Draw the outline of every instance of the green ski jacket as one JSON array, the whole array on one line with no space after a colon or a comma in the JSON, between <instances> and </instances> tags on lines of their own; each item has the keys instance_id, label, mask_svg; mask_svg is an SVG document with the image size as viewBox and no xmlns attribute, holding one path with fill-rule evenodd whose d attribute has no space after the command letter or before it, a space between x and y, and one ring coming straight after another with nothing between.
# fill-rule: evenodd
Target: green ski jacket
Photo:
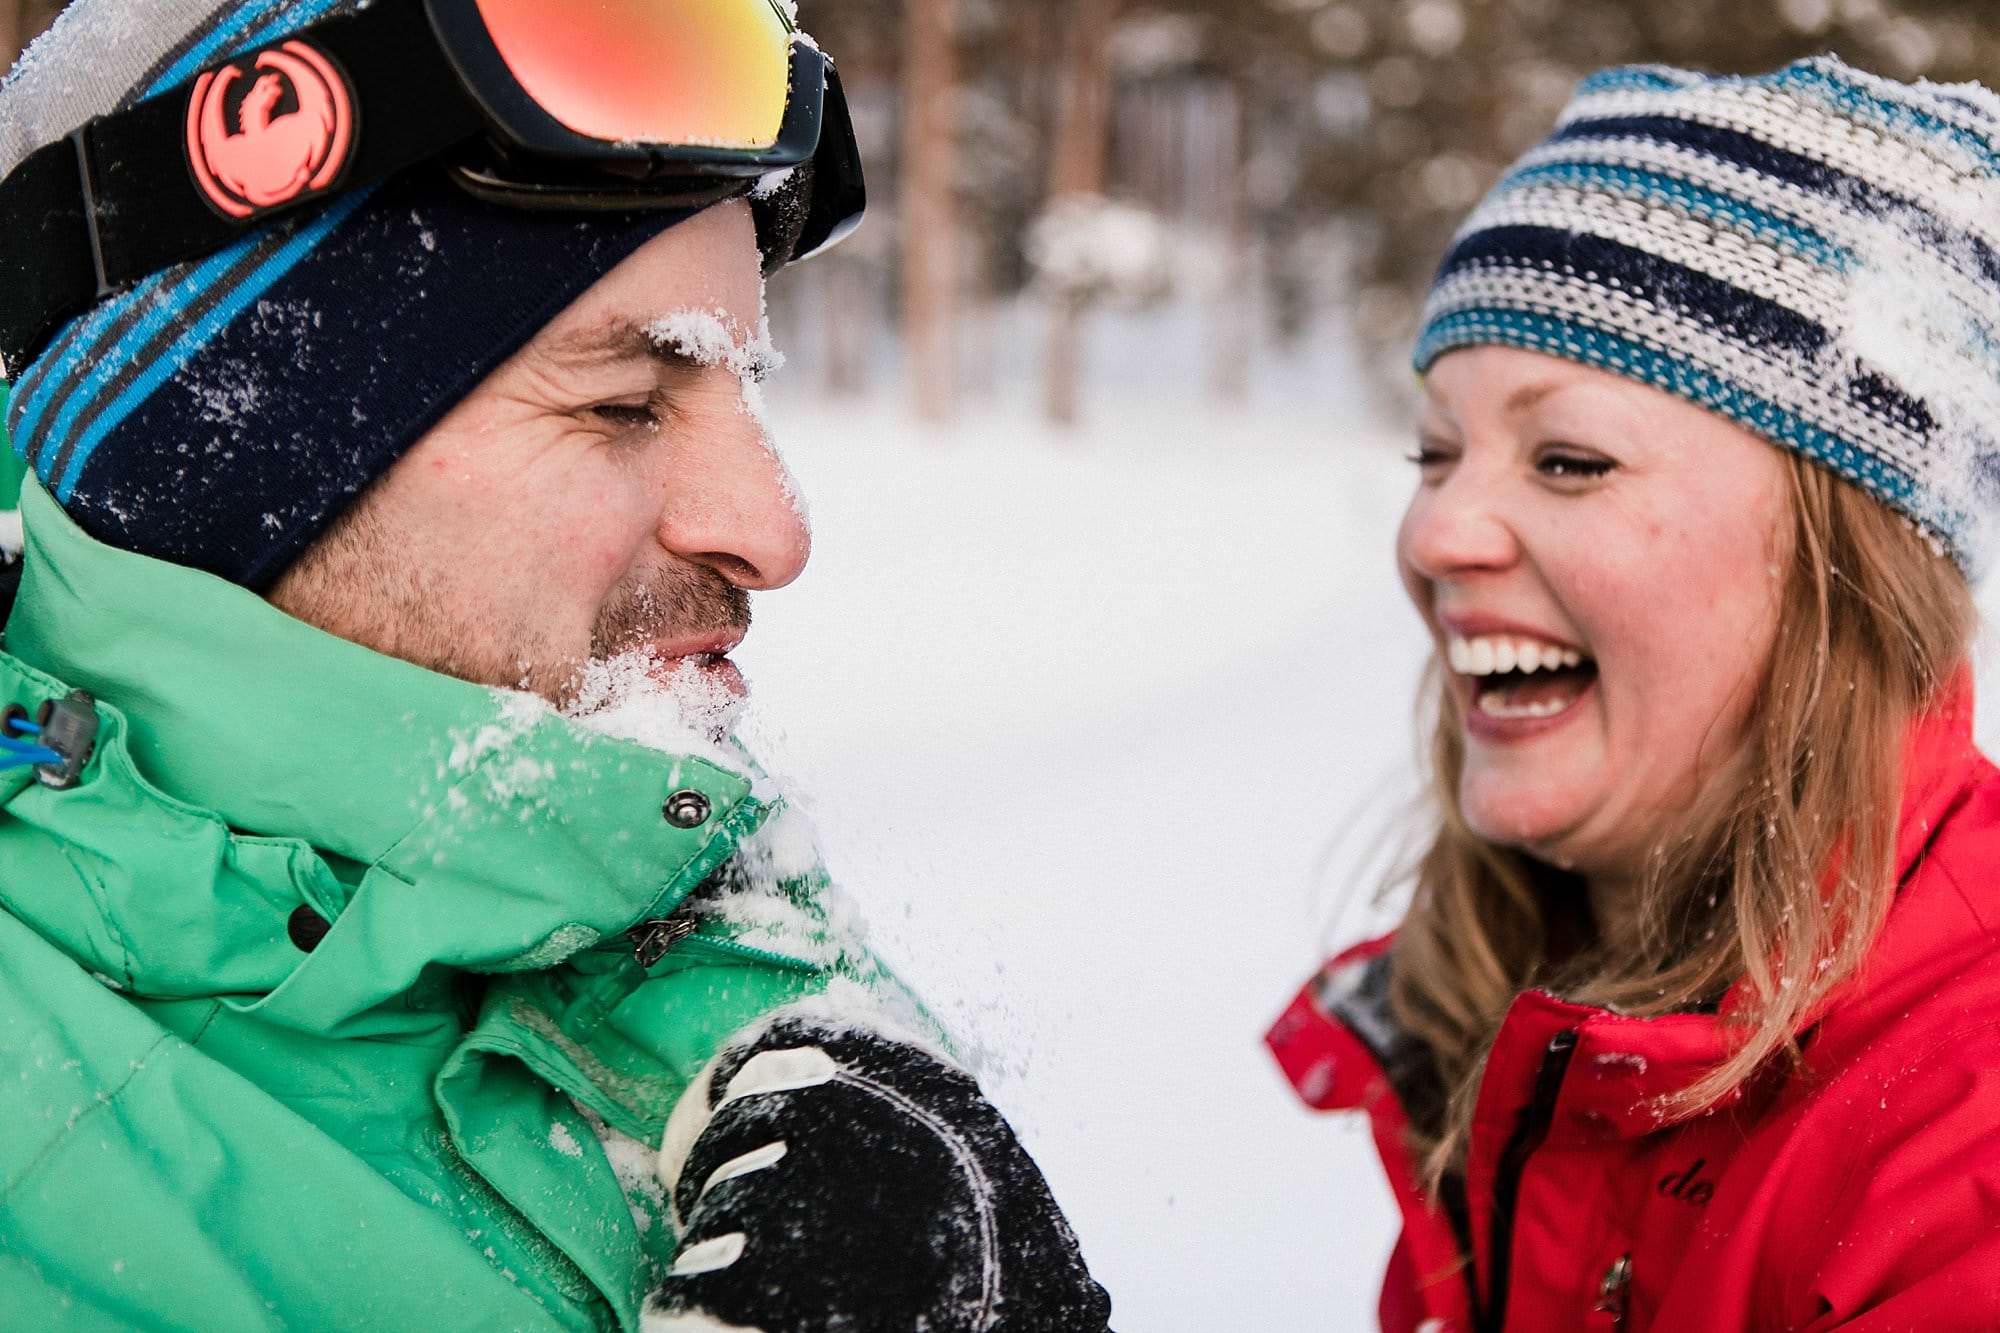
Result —
<instances>
[{"instance_id":1,"label":"green ski jacket","mask_svg":"<svg viewBox=\"0 0 2000 1333\"><path fill-rule=\"evenodd\" d=\"M728 1038L776 1008L842 986L893 990L879 969L827 927L817 872L783 881L780 907L806 923L799 949L769 948L769 913L682 906L778 814L753 766L662 752L585 731L528 698L458 682L318 632L228 582L93 542L31 481L24 494L25 574L0 655L0 702L28 709L87 690L99 725L78 785L53 790L28 766L0 770L0 1330L631 1330L675 1243L650 1156L677 1098Z\"/></svg>"}]
</instances>

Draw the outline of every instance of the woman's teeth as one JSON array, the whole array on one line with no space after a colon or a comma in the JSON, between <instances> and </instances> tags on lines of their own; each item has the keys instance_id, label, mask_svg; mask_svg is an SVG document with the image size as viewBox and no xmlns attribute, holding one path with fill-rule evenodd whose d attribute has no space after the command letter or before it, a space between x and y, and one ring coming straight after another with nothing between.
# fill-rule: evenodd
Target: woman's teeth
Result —
<instances>
[{"instance_id":1,"label":"woman's teeth","mask_svg":"<svg viewBox=\"0 0 2000 1333\"><path fill-rule=\"evenodd\" d=\"M1470 639L1452 635L1447 641L1447 660L1454 673L1481 677L1510 672L1532 673L1579 667L1585 659L1580 652L1543 641L1516 636L1482 635Z\"/></svg>"},{"instance_id":2,"label":"woman's teeth","mask_svg":"<svg viewBox=\"0 0 2000 1333\"><path fill-rule=\"evenodd\" d=\"M1474 680L1473 704L1482 715L1499 720L1528 720L1552 718L1567 711L1589 688L1595 676L1595 663L1578 650L1543 640L1515 635L1485 635L1470 637L1450 636L1446 643L1446 657L1453 671Z\"/></svg>"},{"instance_id":3,"label":"woman's teeth","mask_svg":"<svg viewBox=\"0 0 2000 1333\"><path fill-rule=\"evenodd\" d=\"M1481 713L1500 719L1530 719L1552 717L1568 708L1575 700L1574 696L1567 698L1551 698L1521 704L1511 703L1504 692L1490 692L1481 694L1476 702Z\"/></svg>"}]
</instances>

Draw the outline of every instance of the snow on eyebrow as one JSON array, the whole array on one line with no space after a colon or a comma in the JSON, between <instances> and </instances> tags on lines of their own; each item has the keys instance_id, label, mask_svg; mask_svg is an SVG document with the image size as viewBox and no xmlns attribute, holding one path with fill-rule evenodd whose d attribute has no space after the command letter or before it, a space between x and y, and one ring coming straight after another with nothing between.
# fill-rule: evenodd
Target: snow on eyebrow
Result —
<instances>
[{"instance_id":1,"label":"snow on eyebrow","mask_svg":"<svg viewBox=\"0 0 2000 1333\"><path fill-rule=\"evenodd\" d=\"M772 339L768 313L761 313L754 333L739 339L734 321L721 309L686 307L665 313L643 327L642 333L657 346L705 366L722 366L740 380L740 409L758 424L774 457L779 457L770 429L761 381L781 368L786 360ZM802 523L810 527L810 517L803 499L787 469L781 482L785 499Z\"/></svg>"},{"instance_id":2,"label":"snow on eyebrow","mask_svg":"<svg viewBox=\"0 0 2000 1333\"><path fill-rule=\"evenodd\" d=\"M770 333L768 319L760 320L757 330L747 338L739 338L726 314L721 310L689 307L667 312L643 327L645 335L660 347L670 349L705 366L721 366L749 382L760 381L783 366L785 359L775 346Z\"/></svg>"}]
</instances>

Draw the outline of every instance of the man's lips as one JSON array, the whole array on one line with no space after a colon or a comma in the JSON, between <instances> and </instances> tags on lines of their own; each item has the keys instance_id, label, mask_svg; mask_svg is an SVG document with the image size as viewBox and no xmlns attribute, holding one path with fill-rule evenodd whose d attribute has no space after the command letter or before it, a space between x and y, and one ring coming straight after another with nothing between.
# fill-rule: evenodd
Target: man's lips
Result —
<instances>
[{"instance_id":1,"label":"man's lips","mask_svg":"<svg viewBox=\"0 0 2000 1333\"><path fill-rule=\"evenodd\" d=\"M673 687L676 678L686 679L683 673L694 672L738 696L748 695L748 688L740 670L728 655L745 637L746 630L738 628L666 641L651 641L639 646L649 659L648 674L665 686Z\"/></svg>"},{"instance_id":2,"label":"man's lips","mask_svg":"<svg viewBox=\"0 0 2000 1333\"><path fill-rule=\"evenodd\" d=\"M667 663L693 658L719 658L728 656L745 639L747 628L735 627L672 639L650 640L638 645L639 649L649 653L657 660Z\"/></svg>"}]
</instances>

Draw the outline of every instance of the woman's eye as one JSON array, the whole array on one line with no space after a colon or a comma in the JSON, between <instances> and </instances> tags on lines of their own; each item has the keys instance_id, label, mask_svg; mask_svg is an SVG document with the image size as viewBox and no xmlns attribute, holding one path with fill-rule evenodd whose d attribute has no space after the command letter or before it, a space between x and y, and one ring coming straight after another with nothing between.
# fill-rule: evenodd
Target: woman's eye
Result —
<instances>
[{"instance_id":1,"label":"woman's eye","mask_svg":"<svg viewBox=\"0 0 2000 1333\"><path fill-rule=\"evenodd\" d=\"M1420 446L1411 452L1405 455L1406 461L1425 469L1450 461L1452 455L1446 451L1428 446Z\"/></svg>"},{"instance_id":2,"label":"woman's eye","mask_svg":"<svg viewBox=\"0 0 2000 1333\"><path fill-rule=\"evenodd\" d=\"M1589 479L1604 476L1618 466L1610 460L1600 457L1558 452L1543 455L1537 462L1537 468L1546 476L1561 479Z\"/></svg>"}]
</instances>

